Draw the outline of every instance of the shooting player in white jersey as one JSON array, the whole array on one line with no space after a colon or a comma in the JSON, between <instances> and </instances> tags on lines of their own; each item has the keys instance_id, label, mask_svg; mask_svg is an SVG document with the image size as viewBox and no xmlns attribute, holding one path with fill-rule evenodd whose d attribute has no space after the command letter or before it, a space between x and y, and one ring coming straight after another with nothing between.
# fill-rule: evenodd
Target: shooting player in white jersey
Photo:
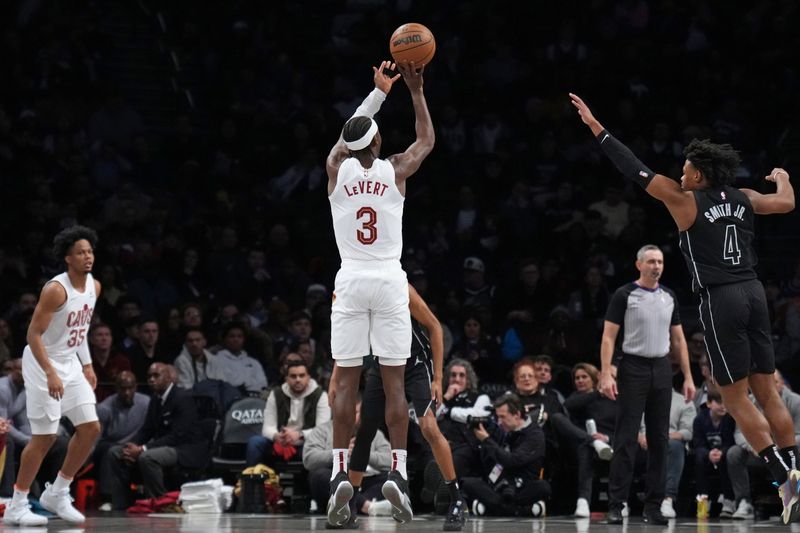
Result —
<instances>
[{"instance_id":1,"label":"shooting player in white jersey","mask_svg":"<svg viewBox=\"0 0 800 533\"><path fill-rule=\"evenodd\" d=\"M392 448L392 469L382 491L393 507L393 518L402 523L410 520L413 515L407 493L406 454L408 411L404 385L405 364L410 355L411 331L407 277L401 266L403 208L407 178L416 172L433 147L435 135L423 91L423 68L417 70L413 63L397 65L400 74L390 77L383 71L396 68L393 63L384 60L379 67L373 67L375 88L344 126L341 137L327 157L328 191L336 240L342 262L336 277L332 308L331 349L337 368L334 385L336 394L333 404L333 452L334 464L327 515L330 526L343 526L350 518L349 501L354 491L347 474L349 440L353 434L356 401L363 357L371 351L378 358L386 397L385 416ZM373 117L401 74L410 91L415 114L416 139L405 152L380 160L381 137Z\"/></svg>"},{"instance_id":2,"label":"shooting player in white jersey","mask_svg":"<svg viewBox=\"0 0 800 533\"><path fill-rule=\"evenodd\" d=\"M47 518L33 513L28 505L28 492L45 456L55 440L61 417L67 416L75 427L64 462L54 482L48 483L40 498L41 506L68 521L78 523L85 521L85 517L72 506L69 489L72 479L88 457L100 433L94 390L96 381L86 340L96 300L101 288L91 275L94 259L93 250L98 238L94 230L81 226L73 226L60 232L54 239L55 256L64 259L68 270L46 283L32 317L27 336L28 344L23 351L23 373L27 395L27 412L32 430L32 438L23 451L12 500L7 506L3 519L5 524L24 526L41 526L47 524Z\"/></svg>"}]
</instances>

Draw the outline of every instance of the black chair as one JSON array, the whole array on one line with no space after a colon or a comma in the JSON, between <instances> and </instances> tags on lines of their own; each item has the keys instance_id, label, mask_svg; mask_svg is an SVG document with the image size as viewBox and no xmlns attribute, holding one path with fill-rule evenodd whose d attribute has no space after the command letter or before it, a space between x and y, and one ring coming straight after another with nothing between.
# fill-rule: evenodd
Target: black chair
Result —
<instances>
[{"instance_id":1,"label":"black chair","mask_svg":"<svg viewBox=\"0 0 800 533\"><path fill-rule=\"evenodd\" d=\"M209 395L193 393L193 399L198 413L198 417L202 420L209 419L221 420L222 416L219 407L215 399Z\"/></svg>"},{"instance_id":2,"label":"black chair","mask_svg":"<svg viewBox=\"0 0 800 533\"><path fill-rule=\"evenodd\" d=\"M247 441L253 436L261 435L265 405L265 400L258 398L244 398L237 401L229 408L222 421L222 426L215 451L211 460L211 468L213 472L232 473L240 473L244 468L246 463L245 456Z\"/></svg>"}]
</instances>

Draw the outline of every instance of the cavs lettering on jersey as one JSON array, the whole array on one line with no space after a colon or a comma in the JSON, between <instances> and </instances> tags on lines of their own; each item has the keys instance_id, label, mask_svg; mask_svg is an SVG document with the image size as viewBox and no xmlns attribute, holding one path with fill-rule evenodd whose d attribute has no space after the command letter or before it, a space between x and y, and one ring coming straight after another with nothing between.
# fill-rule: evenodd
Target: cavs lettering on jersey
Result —
<instances>
[{"instance_id":1,"label":"cavs lettering on jersey","mask_svg":"<svg viewBox=\"0 0 800 533\"><path fill-rule=\"evenodd\" d=\"M95 283L91 274L87 275L85 290L81 293L73 287L66 272L51 279L48 283L58 283L65 289L67 298L64 304L54 312L49 325L42 335L42 339L47 354L51 358L74 356L80 346L85 343L96 301Z\"/></svg>"},{"instance_id":2,"label":"cavs lettering on jersey","mask_svg":"<svg viewBox=\"0 0 800 533\"><path fill-rule=\"evenodd\" d=\"M680 246L692 277L693 290L697 291L701 288L756 279L755 267L757 258L752 247L752 242L754 235L754 212L749 200L739 189L726 186L693 191L697 207L697 216L693 224L688 230L680 232Z\"/></svg>"},{"instance_id":3,"label":"cavs lettering on jersey","mask_svg":"<svg viewBox=\"0 0 800 533\"><path fill-rule=\"evenodd\" d=\"M329 196L336 242L343 262L354 261L380 261L395 260L399 262L402 250L402 222L404 198L396 186L394 169L390 162L380 159L374 160L371 168L364 169L357 158L348 158L340 165L335 189Z\"/></svg>"}]
</instances>

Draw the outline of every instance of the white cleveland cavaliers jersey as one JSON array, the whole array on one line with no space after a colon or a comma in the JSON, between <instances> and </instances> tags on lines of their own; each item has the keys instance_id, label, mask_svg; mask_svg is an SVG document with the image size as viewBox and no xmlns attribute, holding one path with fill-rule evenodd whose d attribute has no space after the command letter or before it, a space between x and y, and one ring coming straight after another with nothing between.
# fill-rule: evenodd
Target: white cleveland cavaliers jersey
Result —
<instances>
[{"instance_id":1,"label":"white cleveland cavaliers jersey","mask_svg":"<svg viewBox=\"0 0 800 533\"><path fill-rule=\"evenodd\" d=\"M66 272L52 278L48 283L58 283L64 287L67 295L66 301L53 315L49 325L42 336L45 349L50 358L74 356L79 348L86 340L96 300L95 284L91 273L87 277L85 290L82 294L73 287Z\"/></svg>"},{"instance_id":2,"label":"white cleveland cavaliers jersey","mask_svg":"<svg viewBox=\"0 0 800 533\"><path fill-rule=\"evenodd\" d=\"M335 238L342 261L378 261L395 260L399 262L402 251L402 226L403 208L405 199L396 186L394 169L390 162L380 159L374 160L372 167L368 169L363 168L357 158L348 158L340 166L334 191L329 196L331 207Z\"/></svg>"}]
</instances>

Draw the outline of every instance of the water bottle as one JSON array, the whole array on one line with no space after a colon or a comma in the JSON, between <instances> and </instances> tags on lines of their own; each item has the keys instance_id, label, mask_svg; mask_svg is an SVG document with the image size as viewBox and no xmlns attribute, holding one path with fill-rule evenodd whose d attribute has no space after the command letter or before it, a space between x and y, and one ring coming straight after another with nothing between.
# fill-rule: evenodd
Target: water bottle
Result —
<instances>
[{"instance_id":1,"label":"water bottle","mask_svg":"<svg viewBox=\"0 0 800 533\"><path fill-rule=\"evenodd\" d=\"M594 419L587 419L585 424L587 433L591 436L592 435L596 433L597 433L597 429L596 424Z\"/></svg>"}]
</instances>

